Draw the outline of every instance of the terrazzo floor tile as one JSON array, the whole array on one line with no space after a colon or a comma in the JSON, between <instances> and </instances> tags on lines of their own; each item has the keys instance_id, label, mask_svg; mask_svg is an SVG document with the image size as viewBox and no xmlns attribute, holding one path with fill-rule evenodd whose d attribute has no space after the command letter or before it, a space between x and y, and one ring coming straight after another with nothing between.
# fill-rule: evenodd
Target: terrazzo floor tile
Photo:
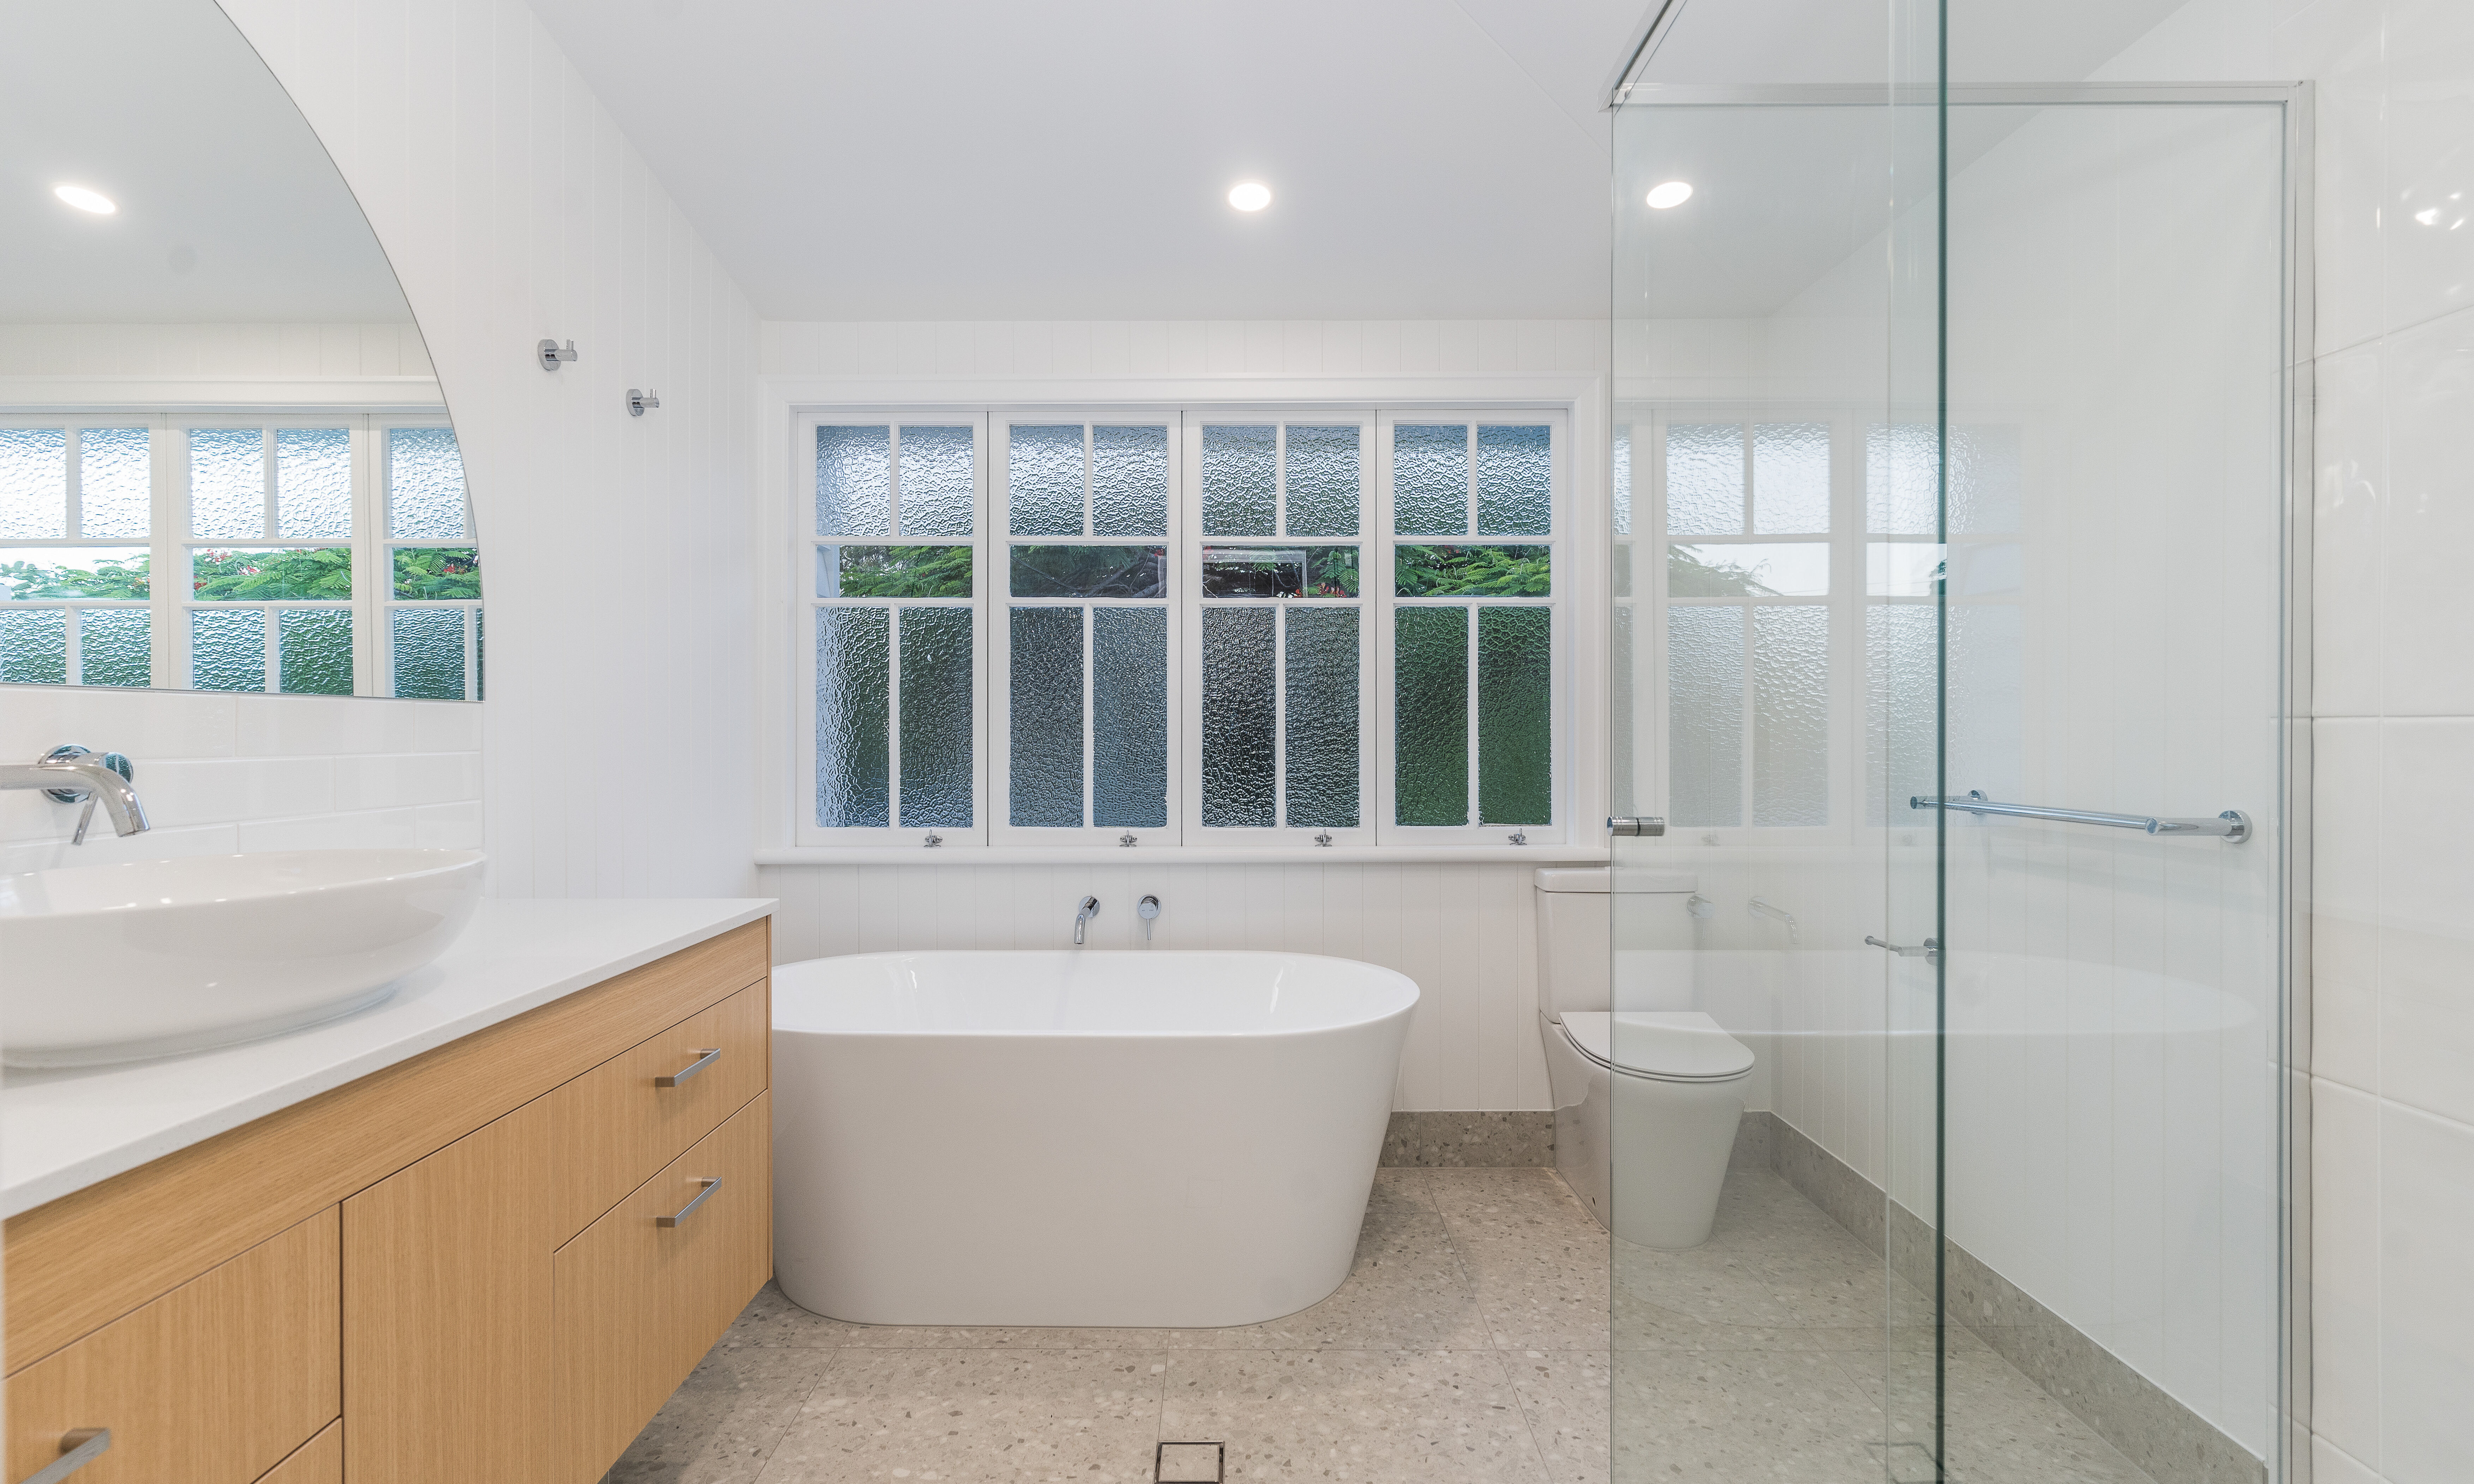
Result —
<instances>
[{"instance_id":1,"label":"terrazzo floor tile","mask_svg":"<svg viewBox=\"0 0 2474 1484\"><path fill-rule=\"evenodd\" d=\"M1544 1463L1500 1359L1493 1352L1322 1351L1187 1352L1172 1357L1159 1423L1162 1437L1227 1441L1227 1480L1327 1480L1365 1484L1548 1484Z\"/></svg>"},{"instance_id":2,"label":"terrazzo floor tile","mask_svg":"<svg viewBox=\"0 0 2474 1484\"><path fill-rule=\"evenodd\" d=\"M2149 1476L2101 1439L2086 1424L1997 1353L1981 1347L1950 1356L1944 1376L1947 1388L1947 1438L1950 1473L1962 1484L2152 1484ZM1914 1407L1900 1408L1920 1420L1917 1426L1897 1425L1890 1430L1892 1443L1918 1442L1933 1382L1929 1354L1901 1354L1890 1373L1900 1395L1916 1399ZM1879 1391L1892 1357L1880 1353L1850 1352L1830 1357L1852 1377Z\"/></svg>"},{"instance_id":3,"label":"terrazzo floor tile","mask_svg":"<svg viewBox=\"0 0 2474 1484\"><path fill-rule=\"evenodd\" d=\"M1011 1484L1015 1481L1081 1480L1093 1484L1127 1484L1150 1478L1165 1367L1157 1352L1084 1352L1020 1350L844 1350L786 1431L759 1480L765 1484L855 1484L859 1481L961 1481L965 1484Z\"/></svg>"},{"instance_id":4,"label":"terrazzo floor tile","mask_svg":"<svg viewBox=\"0 0 2474 1484\"><path fill-rule=\"evenodd\" d=\"M1502 1359L1553 1484L1609 1484L1610 1357L1607 1353L1558 1353L1505 1352Z\"/></svg>"},{"instance_id":5,"label":"terrazzo floor tile","mask_svg":"<svg viewBox=\"0 0 2474 1484\"><path fill-rule=\"evenodd\" d=\"M1609 1347L1609 1237L1551 1170L1458 1170L1427 1172L1427 1181L1494 1345L1504 1349L1592 1352Z\"/></svg>"},{"instance_id":6,"label":"terrazzo floor tile","mask_svg":"<svg viewBox=\"0 0 2474 1484\"><path fill-rule=\"evenodd\" d=\"M1833 1355L1811 1352L1618 1352L1612 1357L1612 1460L1618 1475L1629 1480L1759 1480L1784 1484L1880 1484L1882 1465L1867 1442L1881 1435L1878 1405L1835 1364Z\"/></svg>"},{"instance_id":7,"label":"terrazzo floor tile","mask_svg":"<svg viewBox=\"0 0 2474 1484\"><path fill-rule=\"evenodd\" d=\"M837 1355L831 1352L789 1349L727 1350L716 1348L605 1475L605 1484L745 1484L758 1478L779 1442Z\"/></svg>"}]
</instances>

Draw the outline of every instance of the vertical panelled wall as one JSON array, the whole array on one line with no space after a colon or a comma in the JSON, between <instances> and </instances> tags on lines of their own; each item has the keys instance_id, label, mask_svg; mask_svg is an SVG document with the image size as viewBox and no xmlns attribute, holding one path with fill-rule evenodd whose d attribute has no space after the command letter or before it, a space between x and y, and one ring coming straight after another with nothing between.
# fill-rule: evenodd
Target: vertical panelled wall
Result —
<instances>
[{"instance_id":1,"label":"vertical panelled wall","mask_svg":"<svg viewBox=\"0 0 2474 1484\"><path fill-rule=\"evenodd\" d=\"M1086 893L1103 898L1093 944L1137 949L1144 942L1132 904L1146 893L1162 898L1152 946L1282 949L1337 954L1394 967L1418 981L1423 993L1406 1048L1396 1105L1407 1110L1542 1110L1551 1107L1537 1017L1536 954L1530 869L1517 865L1182 865L1163 851L1152 866L1124 865L1116 850L1095 850L1091 866L943 865L934 867L765 866L759 890L781 898L774 945L779 959L912 947L1051 947L1070 943L1075 905ZM761 327L761 369L766 375L850 378L886 395L934 402L938 378L1287 376L1601 374L1608 336L1602 321L1564 322L1124 322L768 323Z\"/></svg>"},{"instance_id":2,"label":"vertical panelled wall","mask_svg":"<svg viewBox=\"0 0 2474 1484\"><path fill-rule=\"evenodd\" d=\"M750 754L755 321L746 301L521 0L230 0L224 6L299 103L358 197L418 318L457 426L489 569L489 693L483 775L493 890L508 897L732 895L747 889L753 771L707 765L686 779L679 759ZM546 335L576 342L579 360L546 373L532 349ZM623 403L630 386L658 391L662 409L634 419Z\"/></svg>"}]
</instances>

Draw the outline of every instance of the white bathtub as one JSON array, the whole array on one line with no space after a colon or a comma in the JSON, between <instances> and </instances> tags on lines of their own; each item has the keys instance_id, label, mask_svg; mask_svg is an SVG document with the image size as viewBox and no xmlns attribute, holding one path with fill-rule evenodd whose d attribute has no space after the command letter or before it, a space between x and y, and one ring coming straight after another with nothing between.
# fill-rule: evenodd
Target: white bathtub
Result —
<instances>
[{"instance_id":1,"label":"white bathtub","mask_svg":"<svg viewBox=\"0 0 2474 1484\"><path fill-rule=\"evenodd\" d=\"M773 970L776 1264L782 1289L802 1307L852 1322L903 1325L1223 1327L1274 1319L1321 1301L1346 1277L1380 1151L1416 984L1388 969L1324 956L1254 952L936 951L850 956L783 965Z\"/></svg>"}]
</instances>

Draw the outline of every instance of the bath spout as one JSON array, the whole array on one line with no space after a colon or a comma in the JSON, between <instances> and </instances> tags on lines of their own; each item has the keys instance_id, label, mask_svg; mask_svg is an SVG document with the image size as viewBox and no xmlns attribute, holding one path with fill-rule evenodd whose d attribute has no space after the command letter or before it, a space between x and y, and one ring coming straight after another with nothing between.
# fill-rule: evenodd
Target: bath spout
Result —
<instances>
[{"instance_id":1,"label":"bath spout","mask_svg":"<svg viewBox=\"0 0 2474 1484\"><path fill-rule=\"evenodd\" d=\"M1098 914L1100 907L1099 899L1093 896L1086 896L1081 902L1075 921L1073 941L1078 946L1085 944L1085 924Z\"/></svg>"}]
</instances>

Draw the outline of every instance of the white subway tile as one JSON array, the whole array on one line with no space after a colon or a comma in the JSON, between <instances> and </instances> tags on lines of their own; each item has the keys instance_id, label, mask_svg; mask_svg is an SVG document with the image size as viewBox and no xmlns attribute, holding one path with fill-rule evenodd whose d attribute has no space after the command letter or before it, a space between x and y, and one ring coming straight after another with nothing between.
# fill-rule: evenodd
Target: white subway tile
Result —
<instances>
[{"instance_id":1,"label":"white subway tile","mask_svg":"<svg viewBox=\"0 0 2474 1484\"><path fill-rule=\"evenodd\" d=\"M2381 1111L2379 1448L2368 1460L2396 1484L2425 1484L2463 1477L2474 1447L2474 1264L2466 1260L2469 1233L2474 1234L2474 1128L2389 1104ZM2323 1426L2319 1429L2341 1443L2341 1435Z\"/></svg>"},{"instance_id":2,"label":"white subway tile","mask_svg":"<svg viewBox=\"0 0 2474 1484\"><path fill-rule=\"evenodd\" d=\"M480 754L395 754L339 756L333 760L335 808L352 810L468 801L477 798L480 792Z\"/></svg>"},{"instance_id":3,"label":"white subway tile","mask_svg":"<svg viewBox=\"0 0 2474 1484\"><path fill-rule=\"evenodd\" d=\"M434 704L372 698L306 696L236 696L238 753L246 756L264 756L398 752L416 748L418 712Z\"/></svg>"},{"instance_id":4,"label":"white subway tile","mask_svg":"<svg viewBox=\"0 0 2474 1484\"><path fill-rule=\"evenodd\" d=\"M2388 477L2387 421L2379 347L2366 347L2320 358L2316 367L2314 559L2311 614L2314 645L2312 710L2318 716L2372 716L2381 710L2383 583L2381 565Z\"/></svg>"},{"instance_id":5,"label":"white subway tile","mask_svg":"<svg viewBox=\"0 0 2474 1484\"><path fill-rule=\"evenodd\" d=\"M415 812L408 809L330 813L288 819L246 821L234 826L239 850L246 851L411 848L420 844Z\"/></svg>"},{"instance_id":6,"label":"white subway tile","mask_svg":"<svg viewBox=\"0 0 2474 1484\"><path fill-rule=\"evenodd\" d=\"M276 759L218 758L163 762L141 768L135 779L151 819L158 825L174 826L303 815L334 808L334 759L308 756Z\"/></svg>"},{"instance_id":7,"label":"white subway tile","mask_svg":"<svg viewBox=\"0 0 2474 1484\"><path fill-rule=\"evenodd\" d=\"M2381 1172L2379 1107L2371 1095L2323 1080L2314 1080L2312 1097L2312 1279L2315 1429L2357 1457L2377 1464L2381 1377L2379 1334Z\"/></svg>"}]
</instances>

